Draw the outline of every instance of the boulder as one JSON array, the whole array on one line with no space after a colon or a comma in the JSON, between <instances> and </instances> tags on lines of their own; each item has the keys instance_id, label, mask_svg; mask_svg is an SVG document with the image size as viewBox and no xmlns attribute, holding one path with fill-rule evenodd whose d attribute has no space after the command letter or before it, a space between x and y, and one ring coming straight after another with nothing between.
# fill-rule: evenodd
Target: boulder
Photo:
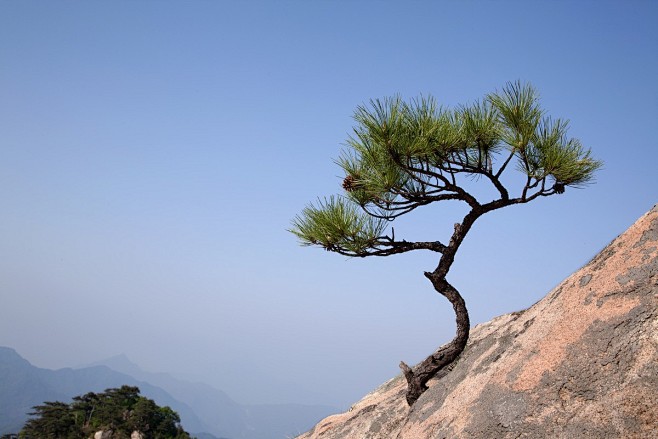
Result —
<instances>
[{"instance_id":1,"label":"boulder","mask_svg":"<svg viewBox=\"0 0 658 439\"><path fill-rule=\"evenodd\" d=\"M658 438L658 207L657 205L582 268L570 276L536 304L526 310L501 316L473 328L467 347L449 373L430 382L430 387L410 409L405 400L406 381L401 375L384 384L358 402L347 412L326 418L298 439L357 438L361 439L498 438Z\"/></svg>"}]
</instances>

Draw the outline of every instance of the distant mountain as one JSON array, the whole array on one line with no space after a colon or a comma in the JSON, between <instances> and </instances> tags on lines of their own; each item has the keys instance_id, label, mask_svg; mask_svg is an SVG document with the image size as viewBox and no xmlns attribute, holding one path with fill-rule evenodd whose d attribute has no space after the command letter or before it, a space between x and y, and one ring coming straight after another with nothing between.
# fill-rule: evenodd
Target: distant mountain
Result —
<instances>
[{"instance_id":1,"label":"distant mountain","mask_svg":"<svg viewBox=\"0 0 658 439\"><path fill-rule=\"evenodd\" d=\"M176 399L186 402L206 426L206 430L198 430L209 432L217 436L229 438L252 438L244 433L249 423L247 419L247 413L244 408L223 392L203 383L194 383L177 379L166 373L153 373L142 370L139 366L132 362L124 355L119 355L92 364L89 366L105 366L118 372L124 373L142 381L148 382L165 390ZM269 436L265 435L257 437L264 439Z\"/></svg>"},{"instance_id":2,"label":"distant mountain","mask_svg":"<svg viewBox=\"0 0 658 439\"><path fill-rule=\"evenodd\" d=\"M63 400L70 398L58 392L43 382L40 372L24 359L17 354L13 349L0 347L0 433L17 433L22 427L27 417L27 413L31 411L31 407L44 401Z\"/></svg>"},{"instance_id":3,"label":"distant mountain","mask_svg":"<svg viewBox=\"0 0 658 439\"><path fill-rule=\"evenodd\" d=\"M125 384L139 387L142 395L154 400L158 405L169 406L181 416L182 424L187 431L196 432L209 431L209 427L202 422L190 407L174 398L164 390L151 384L113 370L105 366L97 366L78 369L67 368L56 370L43 369L33 366L13 349L6 347L0 347L0 434L15 433L21 429L33 407L47 401L55 401L70 402L73 396L84 394L88 392L100 392L108 388L115 388Z\"/></svg>"},{"instance_id":4,"label":"distant mountain","mask_svg":"<svg viewBox=\"0 0 658 439\"><path fill-rule=\"evenodd\" d=\"M90 392L100 392L108 388L121 386L125 384L139 387L142 395L152 399L159 405L167 405L179 413L184 428L200 439L282 439L294 436L307 430L325 416L339 411L333 407L318 405L284 404L240 405L223 392L203 383L193 383L177 379L165 373L152 373L144 371L122 354L82 368L72 369L49 370L35 367L10 348L0 347L0 434L15 433L21 429L32 407L47 401L69 402L73 396Z\"/></svg>"},{"instance_id":5,"label":"distant mountain","mask_svg":"<svg viewBox=\"0 0 658 439\"><path fill-rule=\"evenodd\" d=\"M175 378L165 373L153 373L144 371L131 361L123 354L95 363L91 365L102 365L158 386L165 390L175 398L190 406L212 434L233 439L282 439L292 437L305 431L321 419L332 413L338 412L337 408L323 405L279 404L241 405L230 398L225 392L203 383L194 383Z\"/></svg>"}]
</instances>

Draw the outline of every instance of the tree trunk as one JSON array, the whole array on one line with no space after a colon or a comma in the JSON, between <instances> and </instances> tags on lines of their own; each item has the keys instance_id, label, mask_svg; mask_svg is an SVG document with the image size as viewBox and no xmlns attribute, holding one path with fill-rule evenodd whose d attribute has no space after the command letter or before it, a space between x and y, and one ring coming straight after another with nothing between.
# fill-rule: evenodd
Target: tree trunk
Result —
<instances>
[{"instance_id":1,"label":"tree trunk","mask_svg":"<svg viewBox=\"0 0 658 439\"><path fill-rule=\"evenodd\" d=\"M469 317L465 302L459 293L444 277L431 273L424 273L432 283L437 292L446 297L452 303L456 318L457 333L455 337L450 343L439 349L412 369L402 361L400 367L403 371L408 384L406 400L411 407L427 388L426 383L440 371L455 361L464 349L468 339L470 327Z\"/></svg>"},{"instance_id":2,"label":"tree trunk","mask_svg":"<svg viewBox=\"0 0 658 439\"><path fill-rule=\"evenodd\" d=\"M455 224L453 234L448 245L443 251L438 265L433 272L425 272L425 276L429 279L437 292L447 298L453 306L455 312L457 332L455 338L448 344L442 347L413 368L401 362L400 366L408 383L406 400L411 407L427 388L426 383L439 372L454 362L464 350L469 337L470 323L468 312L464 300L457 290L445 279L454 261L457 250L477 218L487 211L481 205L472 209L464 218L461 224Z\"/></svg>"}]
</instances>

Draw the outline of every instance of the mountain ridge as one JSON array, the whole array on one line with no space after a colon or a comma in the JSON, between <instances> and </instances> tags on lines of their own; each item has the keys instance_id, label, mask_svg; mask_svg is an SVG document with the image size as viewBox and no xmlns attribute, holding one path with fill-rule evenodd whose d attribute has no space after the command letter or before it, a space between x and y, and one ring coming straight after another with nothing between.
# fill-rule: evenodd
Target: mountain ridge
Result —
<instances>
[{"instance_id":1,"label":"mountain ridge","mask_svg":"<svg viewBox=\"0 0 658 439\"><path fill-rule=\"evenodd\" d=\"M176 398L187 402L202 420L207 427L207 431L217 435L237 438L242 437L242 432L246 420L243 408L222 391L204 383L192 382L176 378L166 373L145 371L132 361L124 354L120 354L90 364L85 367L103 365L117 371L128 374L137 378L154 384L166 390Z\"/></svg>"},{"instance_id":2,"label":"mountain ridge","mask_svg":"<svg viewBox=\"0 0 658 439\"><path fill-rule=\"evenodd\" d=\"M0 434L17 432L21 428L33 406L49 401L69 402L73 396L80 395L90 392L99 392L111 387L119 387L125 384L139 387L143 395L154 400L160 405L171 406L186 422L186 428L202 432L207 428L186 404L176 400L164 390L145 382L103 366L96 366L82 369L64 368L54 370L36 367L23 357L13 348L0 346Z\"/></svg>"},{"instance_id":3,"label":"mountain ridge","mask_svg":"<svg viewBox=\"0 0 658 439\"><path fill-rule=\"evenodd\" d=\"M160 405L167 405L180 414L183 427L194 435L208 439L216 438L245 439L277 439L291 436L307 429L323 417L338 410L330 406L298 404L272 404L240 405L222 391L204 383L193 383L173 377L166 373L154 373L145 371L123 354L76 368L46 369L34 366L13 348L0 346L0 434L15 433L21 429L32 407L47 401L69 402L72 397L92 391L99 392L111 387L119 387L124 384L138 386L142 394Z\"/></svg>"}]
</instances>

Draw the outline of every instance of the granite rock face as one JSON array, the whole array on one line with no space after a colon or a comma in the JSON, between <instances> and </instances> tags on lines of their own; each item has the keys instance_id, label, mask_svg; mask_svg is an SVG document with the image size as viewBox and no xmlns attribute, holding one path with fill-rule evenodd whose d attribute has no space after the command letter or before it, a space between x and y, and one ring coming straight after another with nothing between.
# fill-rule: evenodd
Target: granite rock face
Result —
<instances>
[{"instance_id":1,"label":"granite rock face","mask_svg":"<svg viewBox=\"0 0 658 439\"><path fill-rule=\"evenodd\" d=\"M410 410L405 401L406 380L400 375L366 396L347 412L326 418L298 439L326 439L349 438L359 439L542 438L658 438L658 204L609 245L584 267L566 279L543 299L527 310L498 317L473 329L467 347L450 373L429 383L430 387Z\"/></svg>"}]
</instances>

